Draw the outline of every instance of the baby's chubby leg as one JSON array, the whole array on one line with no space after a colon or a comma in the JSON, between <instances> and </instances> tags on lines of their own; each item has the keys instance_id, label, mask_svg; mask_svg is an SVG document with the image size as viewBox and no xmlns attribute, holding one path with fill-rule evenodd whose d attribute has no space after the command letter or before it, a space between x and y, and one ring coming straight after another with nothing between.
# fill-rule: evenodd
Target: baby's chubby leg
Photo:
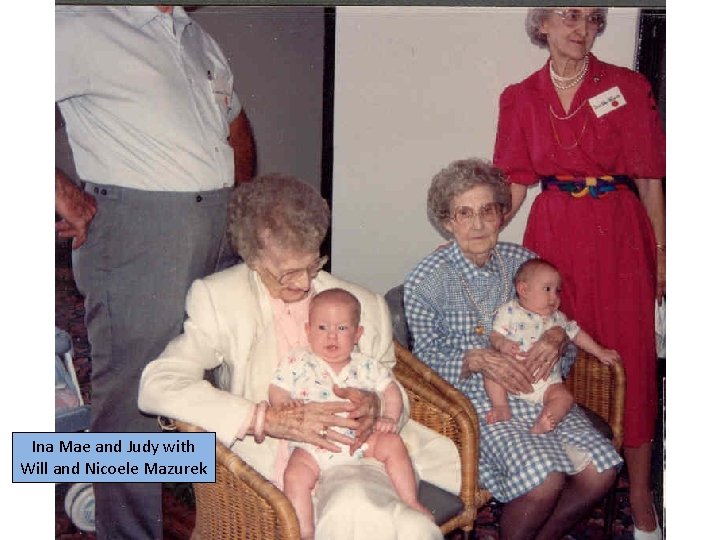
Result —
<instances>
[{"instance_id":1,"label":"baby's chubby leg","mask_svg":"<svg viewBox=\"0 0 720 540\"><path fill-rule=\"evenodd\" d=\"M484 386L492 405L491 410L486 413L485 420L490 424L497 422L507 421L511 419L512 415L509 405L506 389L498 383L486 377L484 381Z\"/></svg>"},{"instance_id":2,"label":"baby's chubby leg","mask_svg":"<svg viewBox=\"0 0 720 540\"><path fill-rule=\"evenodd\" d=\"M434 515L417 500L417 487L416 478L406 446L400 436L395 433L374 432L367 440L368 446L364 457L371 457L383 463L386 471L400 499L410 507L421 512L429 517L434 523Z\"/></svg>"},{"instance_id":3,"label":"baby's chubby leg","mask_svg":"<svg viewBox=\"0 0 720 540\"><path fill-rule=\"evenodd\" d=\"M314 515L312 499L312 491L318 479L320 471L316 461L306 450L295 448L290 457L284 473L284 491L294 508L298 518L302 540L311 540L314 536Z\"/></svg>"},{"instance_id":4,"label":"baby's chubby leg","mask_svg":"<svg viewBox=\"0 0 720 540\"><path fill-rule=\"evenodd\" d=\"M568 412L574 403L574 399L572 395L562 383L556 383L550 385L546 390L543 397L544 406L539 416L530 431L533 433L540 434L552 431Z\"/></svg>"}]
</instances>

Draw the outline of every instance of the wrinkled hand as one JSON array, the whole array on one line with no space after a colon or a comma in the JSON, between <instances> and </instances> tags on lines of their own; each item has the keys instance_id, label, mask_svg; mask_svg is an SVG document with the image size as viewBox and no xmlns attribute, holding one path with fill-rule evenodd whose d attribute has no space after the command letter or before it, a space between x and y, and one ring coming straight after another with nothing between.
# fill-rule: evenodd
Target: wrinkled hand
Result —
<instances>
[{"instance_id":1,"label":"wrinkled hand","mask_svg":"<svg viewBox=\"0 0 720 540\"><path fill-rule=\"evenodd\" d=\"M465 378L475 372L480 372L505 388L507 392L514 394L532 392L531 380L524 363L508 355L493 349L469 349L464 355L460 378Z\"/></svg>"},{"instance_id":2,"label":"wrinkled hand","mask_svg":"<svg viewBox=\"0 0 720 540\"><path fill-rule=\"evenodd\" d=\"M662 299L666 294L666 257L665 250L657 250L657 282L656 299L659 305L661 303Z\"/></svg>"},{"instance_id":3,"label":"wrinkled hand","mask_svg":"<svg viewBox=\"0 0 720 540\"><path fill-rule=\"evenodd\" d=\"M351 409L348 412L348 418L356 420L358 425L355 429L355 438L350 447L350 452L351 456L368 438L372 433L380 412L380 400L376 393L353 388L341 388L334 384L333 391L339 398L350 400Z\"/></svg>"},{"instance_id":4,"label":"wrinkled hand","mask_svg":"<svg viewBox=\"0 0 720 540\"><path fill-rule=\"evenodd\" d=\"M510 356L516 357L522 354L523 359L525 355L522 352L519 344L508 339L504 339L498 348L499 351Z\"/></svg>"},{"instance_id":5,"label":"wrinkled hand","mask_svg":"<svg viewBox=\"0 0 720 540\"><path fill-rule=\"evenodd\" d=\"M63 218L54 225L58 234L61 238L73 238L72 249L77 249L86 241L88 228L97 210L97 203L93 197L65 178L60 178L56 176L55 204L56 212Z\"/></svg>"},{"instance_id":6,"label":"wrinkled hand","mask_svg":"<svg viewBox=\"0 0 720 540\"><path fill-rule=\"evenodd\" d=\"M527 356L525 360L526 367L533 383L546 379L561 356L569 340L564 330L559 327L553 327L546 331L530 348L527 352Z\"/></svg>"},{"instance_id":7,"label":"wrinkled hand","mask_svg":"<svg viewBox=\"0 0 720 540\"><path fill-rule=\"evenodd\" d=\"M269 407L266 414L265 423L265 432L272 437L300 442L307 442L334 452L340 452L340 447L336 443L350 446L354 445L354 440L335 431L331 427L341 427L353 429L357 429L360 424L357 420L340 416L336 413L353 411L353 405L347 402L307 403L288 402L281 405Z\"/></svg>"},{"instance_id":8,"label":"wrinkled hand","mask_svg":"<svg viewBox=\"0 0 720 540\"><path fill-rule=\"evenodd\" d=\"M398 430L397 425L397 421L393 419L388 417L382 416L376 422L374 426L374 431L384 433L397 433Z\"/></svg>"}]
</instances>

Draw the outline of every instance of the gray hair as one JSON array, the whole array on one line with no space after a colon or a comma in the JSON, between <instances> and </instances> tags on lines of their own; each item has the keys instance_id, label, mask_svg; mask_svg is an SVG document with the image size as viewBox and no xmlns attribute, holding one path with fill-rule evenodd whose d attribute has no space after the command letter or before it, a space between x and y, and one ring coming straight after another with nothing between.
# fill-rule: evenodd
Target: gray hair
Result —
<instances>
[{"instance_id":1,"label":"gray hair","mask_svg":"<svg viewBox=\"0 0 720 540\"><path fill-rule=\"evenodd\" d=\"M548 48L547 35L540 32L542 25L553 13L558 8L530 8L527 13L525 25L526 32L530 39L531 43L541 48ZM596 35L601 36L605 29L607 24L606 23L608 8L597 8L594 10L603 15L603 22L599 27Z\"/></svg>"},{"instance_id":2,"label":"gray hair","mask_svg":"<svg viewBox=\"0 0 720 540\"><path fill-rule=\"evenodd\" d=\"M452 204L456 197L475 187L482 186L489 187L493 193L494 202L501 203L504 212L508 212L510 205L510 189L501 170L495 167L488 161L477 158L469 158L452 162L433 177L427 196L427 211L428 217L433 225L446 239L450 235L443 225L451 218Z\"/></svg>"},{"instance_id":3,"label":"gray hair","mask_svg":"<svg viewBox=\"0 0 720 540\"><path fill-rule=\"evenodd\" d=\"M239 184L231 194L228 206L228 216L227 231L232 246L247 263L254 263L261 250L265 248L264 234L268 234L279 247L302 253L317 251L326 235L330 220L330 211L327 203L313 187L294 177L278 174L268 174L257 178L250 182Z\"/></svg>"}]
</instances>

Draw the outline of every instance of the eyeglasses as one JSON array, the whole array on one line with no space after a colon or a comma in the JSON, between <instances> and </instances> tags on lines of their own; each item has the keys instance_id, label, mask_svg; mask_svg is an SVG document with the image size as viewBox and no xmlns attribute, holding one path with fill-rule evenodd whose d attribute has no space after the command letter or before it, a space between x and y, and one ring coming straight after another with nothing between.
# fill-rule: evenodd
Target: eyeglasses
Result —
<instances>
[{"instance_id":1,"label":"eyeglasses","mask_svg":"<svg viewBox=\"0 0 720 540\"><path fill-rule=\"evenodd\" d=\"M603 13L597 11L585 14L579 9L566 9L562 10L557 10L553 11L560 16L567 27L578 27L584 20L589 27L599 31L605 24L605 17Z\"/></svg>"},{"instance_id":2,"label":"eyeglasses","mask_svg":"<svg viewBox=\"0 0 720 540\"><path fill-rule=\"evenodd\" d=\"M473 222L477 216L481 221L490 222L496 221L502 214L503 207L500 203L494 202L492 203L487 203L476 210L467 206L458 206L453 212L453 219L460 224L467 224Z\"/></svg>"},{"instance_id":3,"label":"eyeglasses","mask_svg":"<svg viewBox=\"0 0 720 540\"><path fill-rule=\"evenodd\" d=\"M290 269L277 276L265 267L265 271L282 286L285 286L295 282L306 275L311 279L315 278L327 262L329 258L326 256L322 256L305 268Z\"/></svg>"}]
</instances>

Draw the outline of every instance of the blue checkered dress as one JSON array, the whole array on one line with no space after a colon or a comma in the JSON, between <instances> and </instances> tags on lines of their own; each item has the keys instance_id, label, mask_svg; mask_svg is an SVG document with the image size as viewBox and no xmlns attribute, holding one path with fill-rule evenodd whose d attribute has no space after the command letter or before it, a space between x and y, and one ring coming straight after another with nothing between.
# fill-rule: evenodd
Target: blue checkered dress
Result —
<instances>
[{"instance_id":1,"label":"blue checkered dress","mask_svg":"<svg viewBox=\"0 0 720 540\"><path fill-rule=\"evenodd\" d=\"M480 481L498 500L505 502L515 499L541 484L551 471L570 473L576 470L564 449L566 445L573 445L588 452L596 469L600 471L619 465L622 461L610 442L597 432L579 409L575 406L553 432L540 435L533 434L529 431L543 406L510 396L512 420L488 425L483 418L491 406L483 386L482 375L477 373L460 382L459 378L464 352L472 348L488 348L494 309L514 296L512 277L524 261L535 256L532 252L516 244L498 243L496 248L503 260L510 283L508 297L503 297L502 271L495 255L481 268L466 260L457 244L453 243L428 255L408 276L405 282L405 310L412 338L414 354L470 398L477 411L480 422L481 444L479 465ZM575 348L571 345L562 361L563 374L567 374L574 358ZM464 278L477 303L486 314L481 314L469 298L459 276ZM480 336L474 331L479 322L486 331Z\"/></svg>"}]
</instances>

